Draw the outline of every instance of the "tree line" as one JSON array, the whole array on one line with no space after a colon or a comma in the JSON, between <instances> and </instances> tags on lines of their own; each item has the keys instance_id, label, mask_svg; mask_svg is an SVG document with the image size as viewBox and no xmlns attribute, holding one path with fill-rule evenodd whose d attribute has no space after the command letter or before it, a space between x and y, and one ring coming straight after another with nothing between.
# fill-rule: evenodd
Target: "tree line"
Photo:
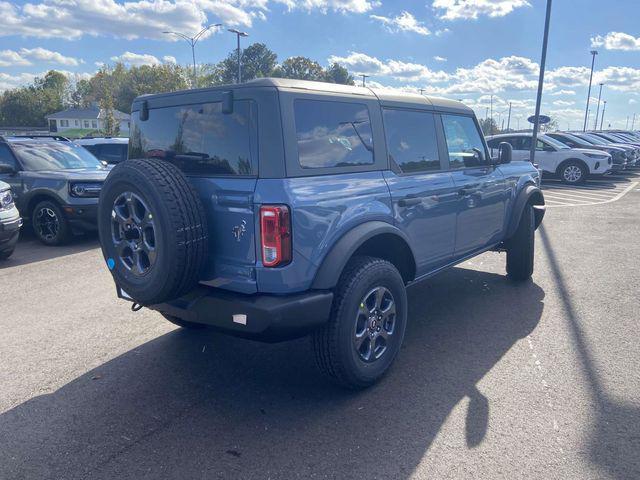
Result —
<instances>
[{"instance_id":1,"label":"tree line","mask_svg":"<svg viewBox=\"0 0 640 480\"><path fill-rule=\"evenodd\" d=\"M4 91L0 96L0 126L46 126L45 116L70 107L85 108L96 104L107 111L107 115L112 116L113 108L129 114L132 100L139 95L151 93L163 93L195 87L203 87L235 83L238 67L237 54L235 50L219 63L198 65L194 79L192 67L173 64L146 65L129 67L121 63L102 66L90 79L74 78L54 70L47 72L43 77L35 79L32 84ZM325 68L312 59L300 56L288 58L279 64L275 53L262 43L254 43L241 51L242 81L265 77L291 78L354 85L354 80L345 67L335 63Z\"/></svg>"}]
</instances>

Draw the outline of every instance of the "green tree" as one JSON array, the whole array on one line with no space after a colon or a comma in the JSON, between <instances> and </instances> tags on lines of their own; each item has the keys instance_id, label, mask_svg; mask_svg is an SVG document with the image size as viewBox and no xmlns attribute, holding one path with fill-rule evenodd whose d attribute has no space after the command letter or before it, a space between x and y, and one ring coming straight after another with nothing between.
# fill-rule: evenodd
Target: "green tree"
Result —
<instances>
[{"instance_id":1,"label":"green tree","mask_svg":"<svg viewBox=\"0 0 640 480\"><path fill-rule=\"evenodd\" d=\"M479 119L479 122L484 135L494 135L499 133L499 129L495 120L491 118L486 118L484 119Z\"/></svg>"},{"instance_id":2,"label":"green tree","mask_svg":"<svg viewBox=\"0 0 640 480\"><path fill-rule=\"evenodd\" d=\"M277 77L306 80L325 81L325 72L319 63L306 57L296 56L287 59L275 69L273 75Z\"/></svg>"},{"instance_id":3,"label":"green tree","mask_svg":"<svg viewBox=\"0 0 640 480\"><path fill-rule=\"evenodd\" d=\"M277 55L263 43L254 43L241 51L242 80L245 81L271 76L277 64ZM201 69L202 73L198 83L201 86L205 86L227 84L235 83L237 79L238 63L237 58L237 51L233 49L224 60L214 65L206 65Z\"/></svg>"},{"instance_id":4,"label":"green tree","mask_svg":"<svg viewBox=\"0 0 640 480\"><path fill-rule=\"evenodd\" d=\"M100 107L102 112L104 112L104 126L103 131L106 136L110 136L115 137L119 135L120 131L119 121L115 117L113 103L113 98L111 94L107 94L104 99L100 103Z\"/></svg>"},{"instance_id":5,"label":"green tree","mask_svg":"<svg viewBox=\"0 0 640 480\"><path fill-rule=\"evenodd\" d=\"M354 85L354 79L352 75L350 75L347 69L341 65L337 63L332 63L325 71L323 80L330 83L333 83L349 85Z\"/></svg>"}]
</instances>

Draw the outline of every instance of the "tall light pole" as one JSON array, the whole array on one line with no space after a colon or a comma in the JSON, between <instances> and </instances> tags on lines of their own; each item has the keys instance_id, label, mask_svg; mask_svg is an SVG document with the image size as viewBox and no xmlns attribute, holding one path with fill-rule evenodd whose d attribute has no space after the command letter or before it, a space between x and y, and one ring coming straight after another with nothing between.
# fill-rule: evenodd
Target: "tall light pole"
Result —
<instances>
[{"instance_id":1,"label":"tall light pole","mask_svg":"<svg viewBox=\"0 0 640 480\"><path fill-rule=\"evenodd\" d=\"M601 132L603 129L604 114L605 115L607 101L605 99L603 102L603 109L601 117L600 130Z\"/></svg>"},{"instance_id":2,"label":"tall light pole","mask_svg":"<svg viewBox=\"0 0 640 480\"><path fill-rule=\"evenodd\" d=\"M550 23L552 0L547 0L544 32L540 70L537 94L533 133L530 154L531 163L534 163L535 157L539 125L539 121L541 104L545 70Z\"/></svg>"},{"instance_id":3,"label":"tall light pole","mask_svg":"<svg viewBox=\"0 0 640 480\"><path fill-rule=\"evenodd\" d=\"M632 124L631 129L632 130L634 130L636 117L636 113L634 113L633 116Z\"/></svg>"},{"instance_id":4,"label":"tall light pole","mask_svg":"<svg viewBox=\"0 0 640 480\"><path fill-rule=\"evenodd\" d=\"M507 124L507 131L509 131L510 127L511 116L512 108L512 102L509 102L509 108Z\"/></svg>"},{"instance_id":5,"label":"tall light pole","mask_svg":"<svg viewBox=\"0 0 640 480\"><path fill-rule=\"evenodd\" d=\"M598 125L599 111L599 106L600 108L602 89L604 84L600 82L599 87L600 85L599 94L597 107L596 114L594 128L594 130L597 130Z\"/></svg>"},{"instance_id":6,"label":"tall light pole","mask_svg":"<svg viewBox=\"0 0 640 480\"><path fill-rule=\"evenodd\" d=\"M365 87L366 85L366 78L370 78L370 75L362 74L358 74L358 76L362 77L362 87Z\"/></svg>"},{"instance_id":7,"label":"tall light pole","mask_svg":"<svg viewBox=\"0 0 640 480\"><path fill-rule=\"evenodd\" d=\"M241 67L241 56L240 41L240 37L249 37L248 33L240 31L236 29L228 29L228 31L237 35L237 58L238 66L237 79L237 83L240 84L242 80Z\"/></svg>"},{"instance_id":8,"label":"tall light pole","mask_svg":"<svg viewBox=\"0 0 640 480\"><path fill-rule=\"evenodd\" d=\"M592 59L591 70L589 84L588 92L587 101L585 112L585 118L584 122L583 131L586 131L586 127L587 127L589 107L591 91L593 75L594 70L595 58L598 53L597 49L591 51Z\"/></svg>"},{"instance_id":9,"label":"tall light pole","mask_svg":"<svg viewBox=\"0 0 640 480\"><path fill-rule=\"evenodd\" d=\"M494 95L492 94L490 98L490 108L491 112L490 117L490 134L493 135L493 99Z\"/></svg>"},{"instance_id":10,"label":"tall light pole","mask_svg":"<svg viewBox=\"0 0 640 480\"><path fill-rule=\"evenodd\" d=\"M197 81L196 65L195 50L195 46L204 33L212 28L216 28L221 26L221 24L213 24L205 27L192 37L179 32L169 31L164 31L161 33L178 36L184 40L190 45L192 53L193 67L193 81L192 86L195 86Z\"/></svg>"},{"instance_id":11,"label":"tall light pole","mask_svg":"<svg viewBox=\"0 0 640 480\"><path fill-rule=\"evenodd\" d=\"M629 114L627 117L625 130L628 130L629 126Z\"/></svg>"}]
</instances>

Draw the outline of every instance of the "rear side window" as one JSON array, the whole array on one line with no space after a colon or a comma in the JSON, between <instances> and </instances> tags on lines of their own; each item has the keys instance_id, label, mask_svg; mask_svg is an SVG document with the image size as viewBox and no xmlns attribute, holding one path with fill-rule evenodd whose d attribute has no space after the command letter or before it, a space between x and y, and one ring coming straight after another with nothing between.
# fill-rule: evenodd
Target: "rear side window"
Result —
<instances>
[{"instance_id":1,"label":"rear side window","mask_svg":"<svg viewBox=\"0 0 640 480\"><path fill-rule=\"evenodd\" d=\"M253 101L242 100L234 102L233 114L223 114L220 102L150 109L148 121L140 121L138 111L132 114L132 126L129 150L129 158L156 158L166 160L174 164L187 174L196 175L255 175L255 154L257 145L256 107Z\"/></svg>"},{"instance_id":2,"label":"rear side window","mask_svg":"<svg viewBox=\"0 0 640 480\"><path fill-rule=\"evenodd\" d=\"M365 104L353 103L297 99L294 104L295 120L299 161L301 167L306 169L366 165L374 164L372 132L368 108Z\"/></svg>"},{"instance_id":3,"label":"rear side window","mask_svg":"<svg viewBox=\"0 0 640 480\"><path fill-rule=\"evenodd\" d=\"M15 169L16 167L16 163L13 155L9 147L5 144L0 144L0 165L8 166Z\"/></svg>"},{"instance_id":4,"label":"rear side window","mask_svg":"<svg viewBox=\"0 0 640 480\"><path fill-rule=\"evenodd\" d=\"M472 117L457 115L442 115L443 124L449 156L450 168L454 169L461 168L466 168L478 166L485 164L485 148L477 126Z\"/></svg>"},{"instance_id":5,"label":"rear side window","mask_svg":"<svg viewBox=\"0 0 640 480\"><path fill-rule=\"evenodd\" d=\"M127 151L127 144L102 144L100 148L99 158L110 163L116 163L122 161L126 159Z\"/></svg>"},{"instance_id":6,"label":"rear side window","mask_svg":"<svg viewBox=\"0 0 640 480\"><path fill-rule=\"evenodd\" d=\"M432 171L436 171L441 169L438 151L434 117L432 113L404 110L384 109L383 113L385 132L390 160L396 164L403 173L408 173Z\"/></svg>"}]
</instances>

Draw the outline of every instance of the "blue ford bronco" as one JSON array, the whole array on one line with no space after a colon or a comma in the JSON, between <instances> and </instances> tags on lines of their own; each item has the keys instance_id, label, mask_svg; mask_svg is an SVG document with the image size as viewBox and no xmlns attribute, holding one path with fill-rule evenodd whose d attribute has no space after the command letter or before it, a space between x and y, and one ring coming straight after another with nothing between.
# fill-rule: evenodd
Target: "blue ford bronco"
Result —
<instances>
[{"instance_id":1,"label":"blue ford bronco","mask_svg":"<svg viewBox=\"0 0 640 480\"><path fill-rule=\"evenodd\" d=\"M138 97L133 103L129 159L113 167L101 190L98 222L103 255L115 281L118 296L161 313L168 320L188 329L209 325L227 333L269 341L288 339L311 333L317 364L335 382L355 389L371 385L387 371L400 349L407 321L407 287L485 251L506 251L506 272L515 282L530 279L534 264L534 232L544 217L544 199L539 187L539 173L530 162L512 161L510 145L500 145L498 158L491 158L473 111L459 102L350 86L282 79L259 79L244 84Z\"/></svg>"}]
</instances>

